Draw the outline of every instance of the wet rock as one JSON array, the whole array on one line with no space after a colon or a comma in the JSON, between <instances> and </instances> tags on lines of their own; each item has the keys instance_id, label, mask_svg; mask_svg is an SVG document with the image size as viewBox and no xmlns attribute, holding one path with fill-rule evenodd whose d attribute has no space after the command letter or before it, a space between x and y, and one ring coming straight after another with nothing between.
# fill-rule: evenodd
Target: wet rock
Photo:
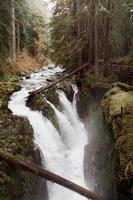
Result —
<instances>
[{"instance_id":1,"label":"wet rock","mask_svg":"<svg viewBox=\"0 0 133 200\"><path fill-rule=\"evenodd\" d=\"M8 110L8 103L9 95L15 91L19 90L21 88L18 84L9 82L1 82L0 85L0 148L6 152L9 152L22 159L24 159L35 162L40 165L40 158L39 153L37 153L32 149L34 149L33 138L33 131L27 119L15 116L13 116L11 111ZM20 169L16 168L17 169L13 168L6 163L2 161L0 161L0 199L5 200L12 200L10 199L19 200L33 200L32 196L30 194L30 190L34 187L34 191L38 194L38 190L40 192L39 188L35 187L34 186L34 184L38 185L37 184L40 179L35 176L35 177L29 173ZM46 182L44 182L42 187L45 188L45 194L47 190L46 187ZM41 183L38 184L41 186ZM41 198L37 198L39 199L41 200Z\"/></svg>"},{"instance_id":2,"label":"wet rock","mask_svg":"<svg viewBox=\"0 0 133 200\"><path fill-rule=\"evenodd\" d=\"M30 75L28 75L27 74L26 79L30 79Z\"/></svg>"},{"instance_id":3,"label":"wet rock","mask_svg":"<svg viewBox=\"0 0 133 200\"><path fill-rule=\"evenodd\" d=\"M61 73L60 72L56 72L55 75L59 76Z\"/></svg>"},{"instance_id":4,"label":"wet rock","mask_svg":"<svg viewBox=\"0 0 133 200\"><path fill-rule=\"evenodd\" d=\"M52 69L54 68L49 66L48 69Z\"/></svg>"},{"instance_id":5,"label":"wet rock","mask_svg":"<svg viewBox=\"0 0 133 200\"><path fill-rule=\"evenodd\" d=\"M47 99L57 107L59 105L59 101L58 96L55 90L56 89L50 89L50 90L44 93L43 95L39 94L33 96L29 99L27 103L28 107L29 107L33 110L41 111L45 117L47 117L50 121L51 119L51 121L56 128L59 129L57 119L56 119L54 110L50 107L45 100L46 97L46 99ZM43 97L45 96L45 98Z\"/></svg>"},{"instance_id":6,"label":"wet rock","mask_svg":"<svg viewBox=\"0 0 133 200\"><path fill-rule=\"evenodd\" d=\"M48 193L47 184L46 180L40 177L33 175L32 176L32 182L31 187L27 190L27 194L26 192L25 195L24 200L26 199L27 200L42 200L46 199L47 200L48 198ZM38 165L42 166L41 161L41 157L39 147L35 144L33 149L34 153L33 157L34 159L34 163L36 163Z\"/></svg>"},{"instance_id":7,"label":"wet rock","mask_svg":"<svg viewBox=\"0 0 133 200\"><path fill-rule=\"evenodd\" d=\"M118 154L119 158L119 162L115 163L116 166L118 170L117 170L116 174L118 182L117 181L118 187L118 193L122 200L129 199L131 199L131 185L133 174L133 95L132 86L130 86L126 84L118 82L112 85L113 88L107 93L105 95L103 99L101 104L103 109L103 111L107 124L109 124L113 132L115 141L115 148Z\"/></svg>"},{"instance_id":8,"label":"wet rock","mask_svg":"<svg viewBox=\"0 0 133 200\"><path fill-rule=\"evenodd\" d=\"M2 122L2 126L0 126L0 148L4 150L5 152L9 152L15 155L19 155L22 159L32 160L33 150L32 152L33 147L32 136L33 138L33 133L32 129L27 120L18 117L12 116L13 115L9 112L4 110L2 114L1 112L0 119ZM31 176L26 174L28 173L20 169L14 169L1 161L0 164L0 171L1 171L6 174L7 177L9 177L9 182L6 182L5 178L3 176L2 180L4 181L1 189L1 186L0 188L0 197L3 199L8 199L6 200L15 199L13 200L23 199L23 196L25 192L25 185L28 189L30 186L29 181L31 178Z\"/></svg>"},{"instance_id":9,"label":"wet rock","mask_svg":"<svg viewBox=\"0 0 133 200\"><path fill-rule=\"evenodd\" d=\"M54 78L52 77L50 77L45 80L48 82L53 82L54 80Z\"/></svg>"}]
</instances>

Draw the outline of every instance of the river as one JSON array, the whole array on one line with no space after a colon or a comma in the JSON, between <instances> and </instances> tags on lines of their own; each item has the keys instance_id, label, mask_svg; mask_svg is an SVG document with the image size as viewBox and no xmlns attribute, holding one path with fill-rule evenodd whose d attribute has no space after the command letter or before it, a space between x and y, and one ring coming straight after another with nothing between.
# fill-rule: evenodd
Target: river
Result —
<instances>
[{"instance_id":1,"label":"river","mask_svg":"<svg viewBox=\"0 0 133 200\"><path fill-rule=\"evenodd\" d=\"M73 102L70 102L64 92L59 90L57 91L58 95L59 101L62 107L61 111L45 98L46 101L53 109L57 118L60 131L60 134L58 131L53 125L50 120L45 117L41 112L37 111L33 111L28 107L26 105L26 100L29 92L35 89L39 88L48 84L46 79L56 75L62 73L62 69L51 64L47 66L36 72L32 73L28 79L25 77L20 81L22 88L20 91L14 93L11 97L8 108L12 111L14 115L25 117L28 119L34 131L34 142L39 148L41 152L42 164L49 170L74 182L82 186L86 187L84 179L84 149L88 142L87 136L87 132L83 123L80 119L77 112L76 103L76 96L78 92L76 85L72 85L73 91L74 91ZM48 182L47 183L49 200L82 200L87 199L81 196L58 185Z\"/></svg>"}]
</instances>

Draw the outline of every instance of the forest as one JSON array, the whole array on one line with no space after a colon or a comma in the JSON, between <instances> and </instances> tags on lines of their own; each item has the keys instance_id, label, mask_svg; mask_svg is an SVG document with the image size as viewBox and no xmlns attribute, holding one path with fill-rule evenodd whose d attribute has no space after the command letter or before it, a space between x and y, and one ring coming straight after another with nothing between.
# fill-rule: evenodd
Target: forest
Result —
<instances>
[{"instance_id":1,"label":"forest","mask_svg":"<svg viewBox=\"0 0 133 200\"><path fill-rule=\"evenodd\" d=\"M33 0L0 0L0 114L0 200L83 200L87 199L98 200L133 200L133 0Z\"/></svg>"}]
</instances>

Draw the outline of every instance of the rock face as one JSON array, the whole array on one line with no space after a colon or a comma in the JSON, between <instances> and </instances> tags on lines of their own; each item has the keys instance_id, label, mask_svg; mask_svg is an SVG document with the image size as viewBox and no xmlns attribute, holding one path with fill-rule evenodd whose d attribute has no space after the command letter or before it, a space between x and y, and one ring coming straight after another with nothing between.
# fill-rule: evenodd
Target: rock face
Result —
<instances>
[{"instance_id":1,"label":"rock face","mask_svg":"<svg viewBox=\"0 0 133 200\"><path fill-rule=\"evenodd\" d=\"M12 153L14 155L19 157L19 158L28 160L38 164L42 163L41 162L39 150L35 149L33 142L33 131L27 119L15 116L12 115L11 111L7 108L8 103L9 95L15 91L21 88L16 84L8 83L0 83L0 148L6 152ZM21 169L15 168L7 164L6 162L0 161L0 200L12 200L10 199L19 200L31 200L37 199L41 200L47 197L46 182L40 178L33 175ZM43 194L42 198L39 194Z\"/></svg>"},{"instance_id":2,"label":"rock face","mask_svg":"<svg viewBox=\"0 0 133 200\"><path fill-rule=\"evenodd\" d=\"M114 174L117 179L117 189L120 199L125 200L125 199L130 200L133 198L133 187L132 183L133 179L133 87L126 84L124 84L119 82L112 85L112 89L104 95L104 97L101 104L103 109L104 116L107 123L111 128L113 132L114 136L115 145L115 149L117 153L118 157L115 161L114 168Z\"/></svg>"},{"instance_id":3,"label":"rock face","mask_svg":"<svg viewBox=\"0 0 133 200\"><path fill-rule=\"evenodd\" d=\"M48 91L44 94L43 95L39 94L32 96L27 102L27 106L31 108L32 110L41 111L43 115L49 119L57 129L59 129L57 120L53 109L49 106L45 100L46 99L44 98L48 99L50 102L55 104L55 106L58 106L59 104L58 96L56 92L55 93L55 89L52 89ZM45 95L45 98L44 97Z\"/></svg>"}]
</instances>

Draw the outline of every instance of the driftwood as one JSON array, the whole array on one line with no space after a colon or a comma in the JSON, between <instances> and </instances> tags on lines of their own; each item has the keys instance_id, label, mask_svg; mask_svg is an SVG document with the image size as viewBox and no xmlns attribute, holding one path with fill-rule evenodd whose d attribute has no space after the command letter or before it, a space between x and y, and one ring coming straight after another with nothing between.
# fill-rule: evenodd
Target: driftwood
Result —
<instances>
[{"instance_id":1,"label":"driftwood","mask_svg":"<svg viewBox=\"0 0 133 200\"><path fill-rule=\"evenodd\" d=\"M2 150L0 150L0 160L6 161L9 164L15 167L19 167L20 168L28 171L31 172L31 173L44 178L47 180L60 185L77 193L89 199L96 200L105 200L105 199L99 196L93 192L90 191L68 180L49 171L44 169L39 166L28 161L21 160L17 158L11 154L10 153L6 153Z\"/></svg>"},{"instance_id":2,"label":"driftwood","mask_svg":"<svg viewBox=\"0 0 133 200\"><path fill-rule=\"evenodd\" d=\"M43 87L39 89L29 92L29 97L30 97L41 92L43 92L58 84L59 83L72 76L79 72L84 70L89 64L90 63L87 63L81 66L75 70L71 72L70 73L65 75L61 78L51 84L46 87Z\"/></svg>"}]
</instances>

